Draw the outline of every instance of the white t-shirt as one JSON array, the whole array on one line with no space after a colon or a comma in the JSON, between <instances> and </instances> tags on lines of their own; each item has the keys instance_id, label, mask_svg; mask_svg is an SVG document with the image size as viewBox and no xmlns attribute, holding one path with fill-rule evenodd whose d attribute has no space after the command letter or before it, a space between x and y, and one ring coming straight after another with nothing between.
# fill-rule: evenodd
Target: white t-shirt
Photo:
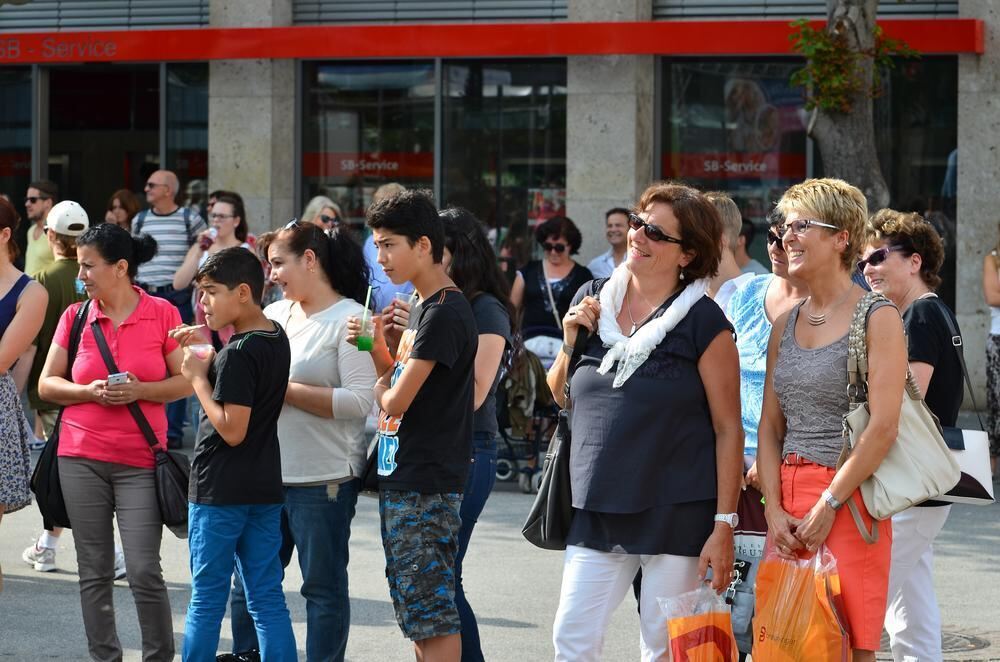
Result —
<instances>
[{"instance_id":1,"label":"white t-shirt","mask_svg":"<svg viewBox=\"0 0 1000 662\"><path fill-rule=\"evenodd\" d=\"M345 298L326 309L316 313L303 322L297 321L289 327L289 319L296 302L284 300L273 303L264 310L265 315L283 326L289 339L291 352L290 381L299 383L333 388L332 399L333 419L320 417L285 403L278 421L278 434L281 452L282 478L284 485L295 485L336 481L362 474L368 443L364 431L366 418L373 404L373 389L376 379L374 364L370 352L360 351L346 340L346 317L362 315L363 306L352 300Z\"/></svg>"}]
</instances>

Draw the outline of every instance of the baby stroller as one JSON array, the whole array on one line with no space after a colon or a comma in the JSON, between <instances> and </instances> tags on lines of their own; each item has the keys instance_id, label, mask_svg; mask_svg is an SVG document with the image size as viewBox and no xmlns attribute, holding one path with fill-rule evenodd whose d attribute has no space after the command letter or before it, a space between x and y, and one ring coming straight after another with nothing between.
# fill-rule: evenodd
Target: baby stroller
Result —
<instances>
[{"instance_id":1,"label":"baby stroller","mask_svg":"<svg viewBox=\"0 0 1000 662\"><path fill-rule=\"evenodd\" d=\"M497 392L497 409L500 437L496 470L496 479L502 481L518 480L521 490L527 493L537 492L541 476L541 460L558 417L559 409L554 400L545 381L545 371L540 360L536 355L520 346L511 359L510 368L503 377Z\"/></svg>"}]
</instances>

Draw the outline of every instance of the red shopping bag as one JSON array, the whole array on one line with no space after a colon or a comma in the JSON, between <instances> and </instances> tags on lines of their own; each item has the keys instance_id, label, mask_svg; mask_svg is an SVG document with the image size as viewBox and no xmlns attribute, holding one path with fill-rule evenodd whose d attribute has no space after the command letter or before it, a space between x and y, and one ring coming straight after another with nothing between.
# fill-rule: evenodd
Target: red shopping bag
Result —
<instances>
[{"instance_id":1,"label":"red shopping bag","mask_svg":"<svg viewBox=\"0 0 1000 662\"><path fill-rule=\"evenodd\" d=\"M765 556L759 568L756 587L756 614L753 620L754 641L752 653L753 659L766 662L851 662L851 649L842 609L840 580L834 557L824 545L813 558L791 561L783 559L775 554L769 540Z\"/></svg>"},{"instance_id":2,"label":"red shopping bag","mask_svg":"<svg viewBox=\"0 0 1000 662\"><path fill-rule=\"evenodd\" d=\"M658 598L661 609L667 617L669 659L675 662L737 662L739 654L732 628L729 608L724 599L708 586L704 585L695 590L672 598Z\"/></svg>"}]
</instances>

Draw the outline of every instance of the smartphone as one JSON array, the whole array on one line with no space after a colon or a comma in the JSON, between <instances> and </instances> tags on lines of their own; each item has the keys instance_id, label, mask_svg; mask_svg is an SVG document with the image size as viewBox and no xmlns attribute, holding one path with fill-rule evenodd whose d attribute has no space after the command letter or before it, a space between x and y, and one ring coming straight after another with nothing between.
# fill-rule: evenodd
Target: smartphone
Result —
<instances>
[{"instance_id":1,"label":"smartphone","mask_svg":"<svg viewBox=\"0 0 1000 662\"><path fill-rule=\"evenodd\" d=\"M107 381L108 385L118 385L127 383L128 379L128 372L120 372L119 373L109 374Z\"/></svg>"}]
</instances>

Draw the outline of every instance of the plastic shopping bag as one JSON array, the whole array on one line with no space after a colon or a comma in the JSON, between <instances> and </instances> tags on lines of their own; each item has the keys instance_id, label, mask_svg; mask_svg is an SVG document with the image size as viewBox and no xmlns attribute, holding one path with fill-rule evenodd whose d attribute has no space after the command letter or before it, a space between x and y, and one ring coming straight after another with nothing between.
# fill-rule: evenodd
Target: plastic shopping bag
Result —
<instances>
[{"instance_id":1,"label":"plastic shopping bag","mask_svg":"<svg viewBox=\"0 0 1000 662\"><path fill-rule=\"evenodd\" d=\"M730 609L722 597L708 586L704 585L695 590L672 598L658 598L662 612L667 616L668 644L669 659L675 662L738 662L738 651L731 624Z\"/></svg>"},{"instance_id":2,"label":"plastic shopping bag","mask_svg":"<svg viewBox=\"0 0 1000 662\"><path fill-rule=\"evenodd\" d=\"M756 615L753 620L754 641L752 653L753 659L769 662L850 662L851 649L843 615L840 581L835 559L825 545L812 558L789 561L777 556L770 541L758 571L756 589Z\"/></svg>"}]
</instances>

